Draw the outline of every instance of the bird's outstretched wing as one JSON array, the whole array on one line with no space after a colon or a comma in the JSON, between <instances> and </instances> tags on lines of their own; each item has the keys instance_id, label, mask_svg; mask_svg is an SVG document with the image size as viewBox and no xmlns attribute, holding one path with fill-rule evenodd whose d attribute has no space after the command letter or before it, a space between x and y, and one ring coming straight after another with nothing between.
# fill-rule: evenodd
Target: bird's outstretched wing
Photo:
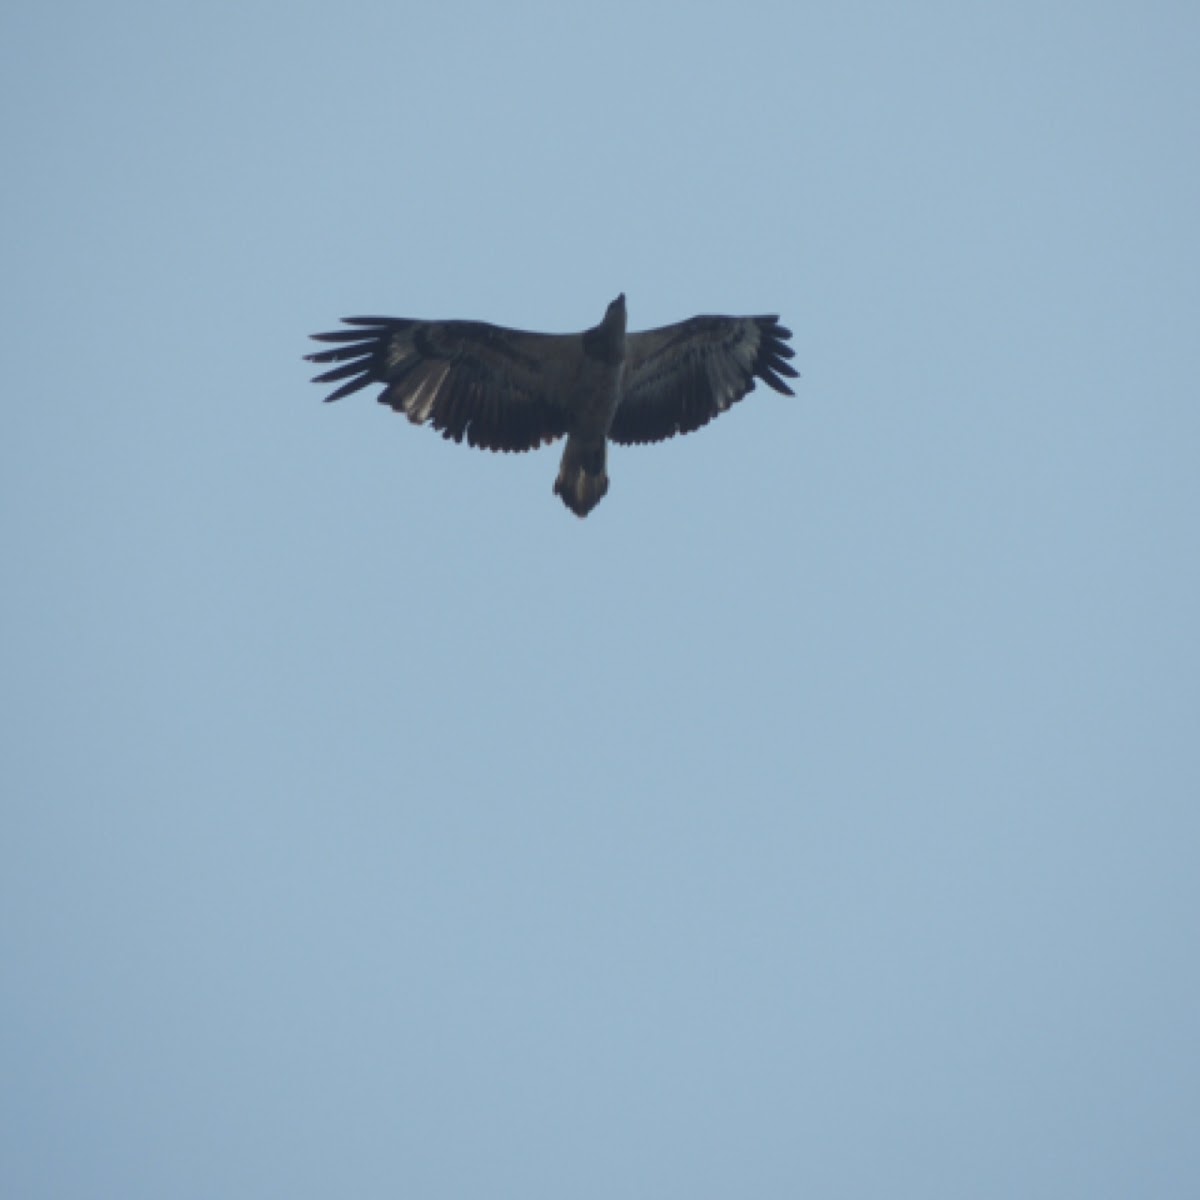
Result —
<instances>
[{"instance_id":1,"label":"bird's outstretched wing","mask_svg":"<svg viewBox=\"0 0 1200 1200\"><path fill-rule=\"evenodd\" d=\"M567 433L569 414L563 402L572 347L570 336L525 332L472 321L425 321L380 317L344 318L347 329L312 336L335 346L307 356L312 362L342 364L315 377L314 383L346 381L326 398L332 402L374 383L386 385L378 400L407 415L414 424L428 423L452 440L495 451L527 451Z\"/></svg>"},{"instance_id":2,"label":"bird's outstretched wing","mask_svg":"<svg viewBox=\"0 0 1200 1200\"><path fill-rule=\"evenodd\" d=\"M791 331L779 325L777 316L740 317L700 316L679 323L627 336L626 369L622 398L608 435L615 442L627 444L655 442L699 429L746 395L760 378L779 393L794 394L782 377L796 377L798 373L787 362L795 353L787 343Z\"/></svg>"}]
</instances>

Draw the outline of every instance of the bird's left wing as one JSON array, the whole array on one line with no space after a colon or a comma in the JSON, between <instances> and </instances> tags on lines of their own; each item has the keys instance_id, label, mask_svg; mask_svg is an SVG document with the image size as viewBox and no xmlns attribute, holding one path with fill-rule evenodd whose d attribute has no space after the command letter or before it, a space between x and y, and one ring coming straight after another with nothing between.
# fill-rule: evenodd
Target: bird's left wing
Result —
<instances>
[{"instance_id":1,"label":"bird's left wing","mask_svg":"<svg viewBox=\"0 0 1200 1200\"><path fill-rule=\"evenodd\" d=\"M787 362L795 353L787 343L792 334L773 316L746 317L700 316L679 323L627 336L626 371L622 398L608 435L613 441L626 444L655 442L699 429L746 395L760 378L779 393L794 394L782 377L796 377L798 373Z\"/></svg>"},{"instance_id":2,"label":"bird's left wing","mask_svg":"<svg viewBox=\"0 0 1200 1200\"><path fill-rule=\"evenodd\" d=\"M570 415L564 401L579 336L534 333L470 321L425 321L380 317L344 318L350 328L312 336L335 347L307 356L310 362L341 364L315 377L314 382L331 383L346 380L326 400L334 401L377 382L386 385L378 400L407 415L414 424L428 423L454 441L497 451L527 451L567 433Z\"/></svg>"}]
</instances>

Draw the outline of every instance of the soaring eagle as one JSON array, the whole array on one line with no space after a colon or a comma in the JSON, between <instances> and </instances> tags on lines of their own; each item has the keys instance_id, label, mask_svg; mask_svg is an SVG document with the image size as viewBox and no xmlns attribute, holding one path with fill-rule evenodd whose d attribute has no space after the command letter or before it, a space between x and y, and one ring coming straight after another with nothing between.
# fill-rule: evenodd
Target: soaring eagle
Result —
<instances>
[{"instance_id":1,"label":"soaring eagle","mask_svg":"<svg viewBox=\"0 0 1200 1200\"><path fill-rule=\"evenodd\" d=\"M345 318L346 329L312 336L335 346L307 356L311 362L341 364L315 377L314 383L343 382L326 400L335 401L371 384L385 385L378 399L417 424L428 423L452 440L495 451L528 451L563 436L567 438L554 490L573 513L584 518L607 493L606 444L651 443L699 429L751 391L759 378L780 394L794 394L782 378L798 376L787 360L795 354L777 317L699 316L661 328L626 334L626 300L622 293L609 306L600 324L579 334L550 334L521 331L473 321L429 321L380 317Z\"/></svg>"}]
</instances>

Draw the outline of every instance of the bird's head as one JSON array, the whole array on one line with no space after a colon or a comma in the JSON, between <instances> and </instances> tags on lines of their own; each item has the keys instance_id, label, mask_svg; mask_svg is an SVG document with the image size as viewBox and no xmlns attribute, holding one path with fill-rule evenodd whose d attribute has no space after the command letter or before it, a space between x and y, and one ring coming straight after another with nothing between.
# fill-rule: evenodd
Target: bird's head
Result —
<instances>
[{"instance_id":1,"label":"bird's head","mask_svg":"<svg viewBox=\"0 0 1200 1200\"><path fill-rule=\"evenodd\" d=\"M606 328L617 330L623 333L626 326L626 312L625 295L622 293L608 305L603 323Z\"/></svg>"},{"instance_id":2,"label":"bird's head","mask_svg":"<svg viewBox=\"0 0 1200 1200\"><path fill-rule=\"evenodd\" d=\"M612 364L619 364L625 357L626 314L624 293L609 304L602 322L598 326L583 333L583 342L585 350L590 356Z\"/></svg>"}]
</instances>

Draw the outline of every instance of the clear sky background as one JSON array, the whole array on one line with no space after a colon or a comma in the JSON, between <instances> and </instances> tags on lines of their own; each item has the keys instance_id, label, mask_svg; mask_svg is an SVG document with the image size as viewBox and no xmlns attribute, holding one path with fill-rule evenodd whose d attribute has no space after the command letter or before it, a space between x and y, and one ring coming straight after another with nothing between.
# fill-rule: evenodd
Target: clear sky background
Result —
<instances>
[{"instance_id":1,"label":"clear sky background","mask_svg":"<svg viewBox=\"0 0 1200 1200\"><path fill-rule=\"evenodd\" d=\"M555 1197L1193 1197L1200 1193L1200 509L1197 344L1200 325L1200 11L1193 3L819 4L115 3L8 5L0 22L3 404L0 701L0 1193L7 1197ZM494 457L447 443L360 396L329 407L309 380L307 335L354 313L466 318L561 332L592 325L621 290L635 330L704 312L779 313L796 335L797 397L760 390L706 430L661 446L613 450L609 497L582 523L551 494L558 450Z\"/></svg>"}]
</instances>

